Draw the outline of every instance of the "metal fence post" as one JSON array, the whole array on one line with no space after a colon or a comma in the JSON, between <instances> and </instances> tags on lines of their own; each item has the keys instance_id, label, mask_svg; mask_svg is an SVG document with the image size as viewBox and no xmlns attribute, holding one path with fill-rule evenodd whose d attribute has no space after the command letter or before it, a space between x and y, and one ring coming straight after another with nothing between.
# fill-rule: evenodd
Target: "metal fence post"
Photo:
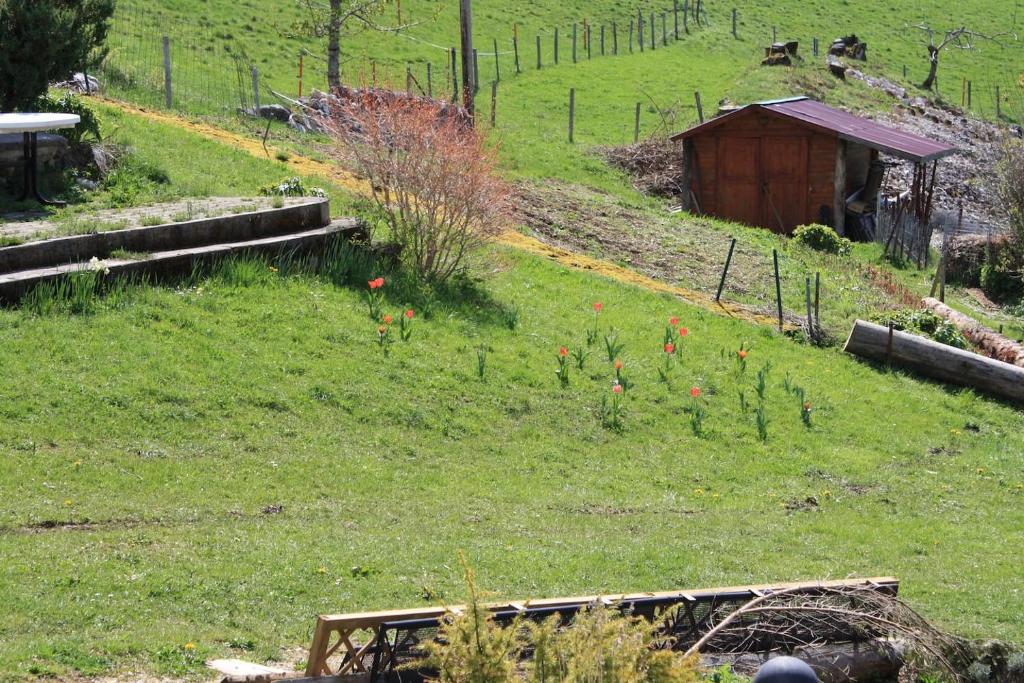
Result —
<instances>
[{"instance_id":1,"label":"metal fence post","mask_svg":"<svg viewBox=\"0 0 1024 683\"><path fill-rule=\"evenodd\" d=\"M172 107L173 102L172 79L171 57L170 48L170 40L168 36L163 36L162 40L163 50L164 73L165 87L165 104L168 109Z\"/></svg>"}]
</instances>

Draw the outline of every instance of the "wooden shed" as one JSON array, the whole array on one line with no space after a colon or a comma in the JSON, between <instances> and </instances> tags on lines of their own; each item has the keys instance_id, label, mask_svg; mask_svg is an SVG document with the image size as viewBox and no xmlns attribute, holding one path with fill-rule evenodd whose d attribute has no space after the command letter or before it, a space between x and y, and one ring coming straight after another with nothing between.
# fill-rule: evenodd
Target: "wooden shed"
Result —
<instances>
[{"instance_id":1,"label":"wooden shed","mask_svg":"<svg viewBox=\"0 0 1024 683\"><path fill-rule=\"evenodd\" d=\"M912 210L925 222L930 211L937 160L955 152L954 147L844 112L804 97L754 103L714 118L671 138L682 145L684 176L680 186L692 188L682 199L683 208L788 234L798 225L813 223L828 224L844 235L848 210L872 211L883 173L876 162L881 154L912 162L915 167L913 187L908 189Z\"/></svg>"}]
</instances>

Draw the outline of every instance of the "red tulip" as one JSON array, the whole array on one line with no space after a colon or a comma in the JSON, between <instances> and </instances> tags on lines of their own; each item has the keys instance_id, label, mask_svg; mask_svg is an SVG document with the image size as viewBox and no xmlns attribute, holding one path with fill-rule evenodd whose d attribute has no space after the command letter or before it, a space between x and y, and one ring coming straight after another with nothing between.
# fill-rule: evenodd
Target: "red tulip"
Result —
<instances>
[{"instance_id":1,"label":"red tulip","mask_svg":"<svg viewBox=\"0 0 1024 683\"><path fill-rule=\"evenodd\" d=\"M741 349L741 350L738 351L738 355L741 360L746 358L747 356L747 351Z\"/></svg>"},{"instance_id":2,"label":"red tulip","mask_svg":"<svg viewBox=\"0 0 1024 683\"><path fill-rule=\"evenodd\" d=\"M690 395L694 398L698 398L701 394L701 390L697 387L692 387L690 391Z\"/></svg>"},{"instance_id":3,"label":"red tulip","mask_svg":"<svg viewBox=\"0 0 1024 683\"><path fill-rule=\"evenodd\" d=\"M597 302L593 304L593 309L595 313L599 313L601 312L603 308L603 304L599 302Z\"/></svg>"},{"instance_id":4,"label":"red tulip","mask_svg":"<svg viewBox=\"0 0 1024 683\"><path fill-rule=\"evenodd\" d=\"M680 327L679 329L679 333L680 337L686 337L688 334L688 329L685 327Z\"/></svg>"},{"instance_id":5,"label":"red tulip","mask_svg":"<svg viewBox=\"0 0 1024 683\"><path fill-rule=\"evenodd\" d=\"M622 386L619 384L614 384L612 388L613 393L617 394L621 394L623 390Z\"/></svg>"},{"instance_id":6,"label":"red tulip","mask_svg":"<svg viewBox=\"0 0 1024 683\"><path fill-rule=\"evenodd\" d=\"M666 354L671 354L673 353L675 349L674 344L670 343L666 343L664 346L664 350Z\"/></svg>"},{"instance_id":7,"label":"red tulip","mask_svg":"<svg viewBox=\"0 0 1024 683\"><path fill-rule=\"evenodd\" d=\"M622 361L618 359L614 362L614 368L617 370L621 370L623 366Z\"/></svg>"},{"instance_id":8,"label":"red tulip","mask_svg":"<svg viewBox=\"0 0 1024 683\"><path fill-rule=\"evenodd\" d=\"M389 314L387 314L383 316L382 320L385 325L389 325L392 324L393 320L392 316Z\"/></svg>"},{"instance_id":9,"label":"red tulip","mask_svg":"<svg viewBox=\"0 0 1024 683\"><path fill-rule=\"evenodd\" d=\"M561 357L565 357L567 356L569 352L567 348L568 347L562 346L559 350L559 356Z\"/></svg>"},{"instance_id":10,"label":"red tulip","mask_svg":"<svg viewBox=\"0 0 1024 683\"><path fill-rule=\"evenodd\" d=\"M413 309L409 309L405 311L405 317L411 320L414 316L414 311Z\"/></svg>"},{"instance_id":11,"label":"red tulip","mask_svg":"<svg viewBox=\"0 0 1024 683\"><path fill-rule=\"evenodd\" d=\"M679 321L678 317L673 317L671 318L670 319L670 326L674 327L678 325Z\"/></svg>"}]
</instances>

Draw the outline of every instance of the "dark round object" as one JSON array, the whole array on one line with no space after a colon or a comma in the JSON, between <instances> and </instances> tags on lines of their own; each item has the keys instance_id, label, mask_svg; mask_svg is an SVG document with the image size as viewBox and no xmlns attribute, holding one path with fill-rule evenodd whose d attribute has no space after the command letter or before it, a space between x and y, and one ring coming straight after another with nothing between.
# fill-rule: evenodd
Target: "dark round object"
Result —
<instances>
[{"instance_id":1,"label":"dark round object","mask_svg":"<svg viewBox=\"0 0 1024 683\"><path fill-rule=\"evenodd\" d=\"M781 656L772 659L763 664L753 679L753 683L819 683L818 679L812 668L806 663L798 658L787 656Z\"/></svg>"}]
</instances>

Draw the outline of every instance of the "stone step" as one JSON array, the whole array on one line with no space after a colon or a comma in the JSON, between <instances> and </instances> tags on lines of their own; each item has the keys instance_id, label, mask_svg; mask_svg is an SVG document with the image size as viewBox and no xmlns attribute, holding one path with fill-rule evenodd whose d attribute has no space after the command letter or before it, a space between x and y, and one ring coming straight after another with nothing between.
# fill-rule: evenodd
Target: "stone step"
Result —
<instances>
[{"instance_id":1,"label":"stone step","mask_svg":"<svg viewBox=\"0 0 1024 683\"><path fill-rule=\"evenodd\" d=\"M310 198L280 207L154 226L130 228L48 239L0 248L0 273L10 273L87 261L93 257L106 259L115 251L150 253L263 238L326 226L330 221L329 200L325 198Z\"/></svg>"},{"instance_id":2,"label":"stone step","mask_svg":"<svg viewBox=\"0 0 1024 683\"><path fill-rule=\"evenodd\" d=\"M365 237L365 229L357 219L340 219L322 227L266 237L159 251L143 254L137 259L107 259L95 264L85 260L0 274L0 301L15 303L34 286L98 267L102 267L109 271L104 278L145 274L156 278L190 273L199 264L209 263L233 254L250 253L273 254L291 253L300 254L323 248L333 239L349 239Z\"/></svg>"}]
</instances>

